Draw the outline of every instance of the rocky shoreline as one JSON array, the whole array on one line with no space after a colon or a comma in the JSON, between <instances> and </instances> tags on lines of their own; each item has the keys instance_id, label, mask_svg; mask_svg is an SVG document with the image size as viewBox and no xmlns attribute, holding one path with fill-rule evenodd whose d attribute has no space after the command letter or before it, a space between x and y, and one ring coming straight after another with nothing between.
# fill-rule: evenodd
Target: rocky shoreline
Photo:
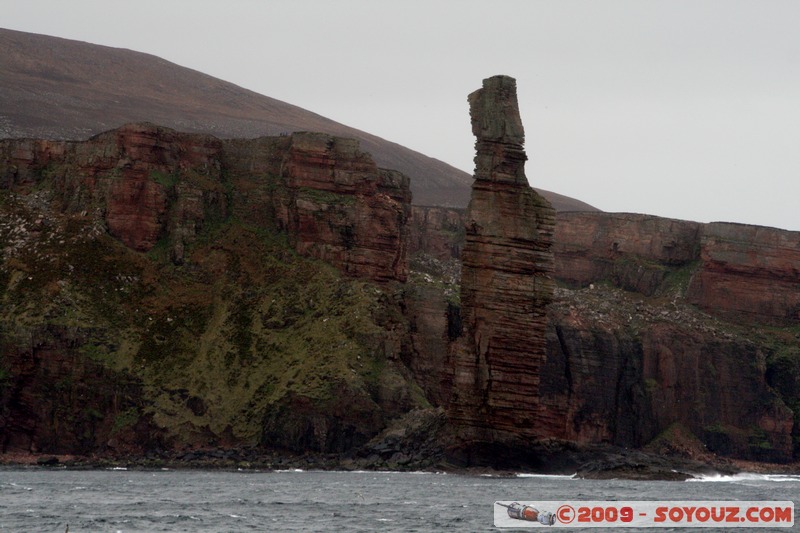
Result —
<instances>
[{"instance_id":1,"label":"rocky shoreline","mask_svg":"<svg viewBox=\"0 0 800 533\"><path fill-rule=\"evenodd\" d=\"M266 471L296 470L349 471L426 471L470 475L513 476L523 473L575 476L584 479L611 479L679 481L705 476L745 473L782 474L800 474L800 462L786 463L753 462L733 459L710 452L699 443L675 431L667 438L655 441L643 449L624 448L607 444L585 444L555 439L543 439L517 442L513 447L490 446L491 454L481 453L471 456L457 453L459 440L448 425L442 408L411 411L365 444L343 453L297 453L260 447L216 447L181 449L154 449L144 452L114 452L86 455L64 455L9 451L0 454L0 465L10 467L83 469L120 469L143 470L174 469Z\"/></svg>"},{"instance_id":2,"label":"rocky shoreline","mask_svg":"<svg viewBox=\"0 0 800 533\"><path fill-rule=\"evenodd\" d=\"M620 479L650 481L681 481L706 476L746 473L777 474L800 474L800 463L780 464L749 462L711 456L702 461L678 457L661 456L638 450L628 450L605 446L596 446L589 449L562 450L549 456L550 467L542 469L498 469L491 467L457 465L438 454L427 457L400 452L387 447L380 454L378 449L363 449L351 455L327 454L310 454L296 455L251 449L201 449L182 452L167 452L125 456L97 455L86 456L21 453L12 452L0 454L0 467L83 469L119 469L142 470L172 469L271 471L291 470L346 471L430 471L466 475L512 476L523 473L569 475L584 479Z\"/></svg>"}]
</instances>

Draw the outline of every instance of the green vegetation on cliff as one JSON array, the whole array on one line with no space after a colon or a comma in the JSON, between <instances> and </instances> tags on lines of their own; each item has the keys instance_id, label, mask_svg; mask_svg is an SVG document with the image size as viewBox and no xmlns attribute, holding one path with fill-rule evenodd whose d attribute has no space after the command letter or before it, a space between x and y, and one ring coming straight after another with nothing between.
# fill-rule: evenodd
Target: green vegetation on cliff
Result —
<instances>
[{"instance_id":1,"label":"green vegetation on cliff","mask_svg":"<svg viewBox=\"0 0 800 533\"><path fill-rule=\"evenodd\" d=\"M298 256L289 245L285 235L254 227L233 218L208 225L193 244L186 247L184 264L174 265L161 245L145 254L133 251L107 234L98 220L88 216L66 216L49 209L49 198L34 199L3 192L0 249L5 258L0 267L0 331L9 331L0 340L7 353L35 355L40 348L27 346L25 339L53 326L73 332L62 348L90 364L98 364L121 376L128 375L141 384L141 407L121 408L109 423L112 436L146 418L163 431L167 443L173 446L223 445L307 446L323 450L335 446L333 420L356 433L353 443L362 442L381 429L388 419L424 401L404 376L386 332L402 327L400 313L389 289L345 277L326 263ZM308 432L317 433L313 442L274 438L290 431ZM0 380L14 379L13 368L2 367ZM83 406L84 412L102 414L103 406ZM21 366L19 356L2 364Z\"/></svg>"}]
</instances>

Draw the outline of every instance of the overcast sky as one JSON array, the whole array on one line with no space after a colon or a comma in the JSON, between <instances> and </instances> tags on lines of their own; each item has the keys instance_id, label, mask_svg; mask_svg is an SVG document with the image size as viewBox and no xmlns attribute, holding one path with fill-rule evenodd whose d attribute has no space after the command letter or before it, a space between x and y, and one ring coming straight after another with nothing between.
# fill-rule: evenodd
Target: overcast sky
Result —
<instances>
[{"instance_id":1,"label":"overcast sky","mask_svg":"<svg viewBox=\"0 0 800 533\"><path fill-rule=\"evenodd\" d=\"M170 0L123 2L104 0L0 0L0 26L147 52L312 111L427 154L471 173L474 139L471 134L466 97L487 77L501 73L516 77L529 161L525 172L533 185L583 200L603 210L637 212L705 222L719 220L800 229L800 1L672 0L666 1L402 0Z\"/></svg>"}]
</instances>

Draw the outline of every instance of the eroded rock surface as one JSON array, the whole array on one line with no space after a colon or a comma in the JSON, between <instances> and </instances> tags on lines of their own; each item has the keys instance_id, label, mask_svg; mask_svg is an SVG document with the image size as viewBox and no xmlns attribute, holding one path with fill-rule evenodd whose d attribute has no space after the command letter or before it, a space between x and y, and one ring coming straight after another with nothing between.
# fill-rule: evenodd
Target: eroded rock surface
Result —
<instances>
[{"instance_id":1,"label":"eroded rock surface","mask_svg":"<svg viewBox=\"0 0 800 533\"><path fill-rule=\"evenodd\" d=\"M727 223L711 223L703 226L699 257L701 266L689 285L687 295L689 301L710 312L745 322L753 321L779 324L800 323L800 233L766 227Z\"/></svg>"},{"instance_id":2,"label":"eroded rock surface","mask_svg":"<svg viewBox=\"0 0 800 533\"><path fill-rule=\"evenodd\" d=\"M150 124L133 124L98 135L85 142L34 140L4 140L0 142L0 188L22 191L51 186L65 212L99 217L110 234L137 251L147 252L163 241L176 264L183 262L185 246L193 242L203 227L223 220L231 211L250 222L285 229L298 253L327 261L350 275L381 281L406 279L407 273L407 227L411 198L409 178L398 172L378 168L370 156L359 150L358 141L311 133L246 140L222 141L211 136L183 133ZM229 175L238 188L228 197L225 181Z\"/></svg>"},{"instance_id":3,"label":"eroded rock surface","mask_svg":"<svg viewBox=\"0 0 800 533\"><path fill-rule=\"evenodd\" d=\"M0 446L4 450L45 453L141 453L157 448L256 446L293 451L341 452L367 442L392 418L426 404L404 363L410 342L396 283L407 277L407 220L410 208L409 178L398 172L380 169L353 141L312 133L225 142L210 136L185 134L150 124L132 124L85 141L0 140Z\"/></svg>"},{"instance_id":4,"label":"eroded rock surface","mask_svg":"<svg viewBox=\"0 0 800 533\"><path fill-rule=\"evenodd\" d=\"M545 348L546 306L551 300L553 289L551 274L553 266L551 247L555 213L547 201L529 186L524 173L524 133L519 115L515 80L504 75L484 80L483 88L469 95L473 132L476 137L476 168L472 196L466 216L466 239L462 253L461 303L462 335L454 345L452 387L452 397L449 408L450 421L467 449L483 443L493 443L523 436L545 436L551 430L542 423L541 408L538 397L540 369L546 358Z\"/></svg>"}]
</instances>

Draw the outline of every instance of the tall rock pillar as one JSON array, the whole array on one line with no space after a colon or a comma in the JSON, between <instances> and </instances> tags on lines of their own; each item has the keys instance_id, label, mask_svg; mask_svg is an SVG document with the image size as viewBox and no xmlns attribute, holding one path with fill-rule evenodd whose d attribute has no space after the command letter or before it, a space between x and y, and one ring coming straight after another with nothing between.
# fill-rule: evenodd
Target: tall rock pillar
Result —
<instances>
[{"instance_id":1,"label":"tall rock pillar","mask_svg":"<svg viewBox=\"0 0 800 533\"><path fill-rule=\"evenodd\" d=\"M479 456L513 449L518 443L549 435L551 429L544 409L539 402L539 376L546 357L545 333L547 304L551 301L554 286L551 276L553 268L552 239L556 213L547 201L530 187L524 173L524 132L519 113L515 80L504 75L485 79L482 88L469 95L472 130L476 137L475 178L466 220L466 242L462 252L461 305L462 333L452 346L453 371L452 392L448 415L457 440L453 453L469 463L492 461L490 457Z\"/></svg>"}]
</instances>

